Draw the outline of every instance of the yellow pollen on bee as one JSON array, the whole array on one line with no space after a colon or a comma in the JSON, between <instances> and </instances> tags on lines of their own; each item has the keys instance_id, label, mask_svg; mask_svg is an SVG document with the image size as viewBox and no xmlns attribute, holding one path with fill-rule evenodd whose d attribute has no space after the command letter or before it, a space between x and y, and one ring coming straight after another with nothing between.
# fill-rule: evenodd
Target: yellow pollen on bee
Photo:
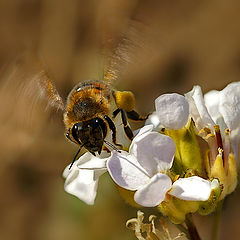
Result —
<instances>
[{"instance_id":1,"label":"yellow pollen on bee","mask_svg":"<svg viewBox=\"0 0 240 240\"><path fill-rule=\"evenodd\" d=\"M114 94L115 101L118 108L126 110L128 112L132 111L134 109L135 105L135 98L132 92L128 91L115 91Z\"/></svg>"}]
</instances>

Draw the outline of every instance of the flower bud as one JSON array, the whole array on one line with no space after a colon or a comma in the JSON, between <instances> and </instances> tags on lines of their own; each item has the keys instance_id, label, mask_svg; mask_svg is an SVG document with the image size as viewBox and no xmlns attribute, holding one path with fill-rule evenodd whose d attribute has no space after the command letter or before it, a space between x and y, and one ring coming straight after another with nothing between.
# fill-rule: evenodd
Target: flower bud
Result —
<instances>
[{"instance_id":1,"label":"flower bud","mask_svg":"<svg viewBox=\"0 0 240 240\"><path fill-rule=\"evenodd\" d=\"M216 208L219 201L220 196L222 192L222 186L217 179L214 179L212 182L212 189L211 194L208 200L203 202L199 202L199 208L198 212L202 215L207 215L213 212Z\"/></svg>"},{"instance_id":2,"label":"flower bud","mask_svg":"<svg viewBox=\"0 0 240 240\"><path fill-rule=\"evenodd\" d=\"M195 212L197 211L199 206L199 202L195 201L188 201L182 200L172 196L168 195L165 199L158 207L159 211L164 215L168 217L172 223L176 224L180 224L185 221L186 214Z\"/></svg>"}]
</instances>

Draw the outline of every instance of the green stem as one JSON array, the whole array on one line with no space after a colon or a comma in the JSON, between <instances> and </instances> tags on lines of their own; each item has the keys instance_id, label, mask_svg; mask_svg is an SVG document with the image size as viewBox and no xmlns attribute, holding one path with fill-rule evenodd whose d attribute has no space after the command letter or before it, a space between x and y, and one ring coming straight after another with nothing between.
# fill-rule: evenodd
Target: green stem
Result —
<instances>
[{"instance_id":1,"label":"green stem","mask_svg":"<svg viewBox=\"0 0 240 240\"><path fill-rule=\"evenodd\" d=\"M195 225L192 219L192 215L191 214L187 214L189 215L186 215L186 219L185 222L187 226L190 238L190 240L201 240L200 236L199 235Z\"/></svg>"},{"instance_id":2,"label":"green stem","mask_svg":"<svg viewBox=\"0 0 240 240\"><path fill-rule=\"evenodd\" d=\"M212 235L211 239L213 240L217 240L218 235L218 231L221 217L223 204L223 200L219 202L216 209L214 216L214 219L212 231Z\"/></svg>"}]
</instances>

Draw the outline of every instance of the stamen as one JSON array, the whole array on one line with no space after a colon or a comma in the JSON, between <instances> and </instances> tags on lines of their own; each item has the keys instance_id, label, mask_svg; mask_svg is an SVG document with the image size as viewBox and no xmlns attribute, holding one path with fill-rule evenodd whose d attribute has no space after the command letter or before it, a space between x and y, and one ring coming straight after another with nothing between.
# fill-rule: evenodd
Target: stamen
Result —
<instances>
[{"instance_id":1,"label":"stamen","mask_svg":"<svg viewBox=\"0 0 240 240\"><path fill-rule=\"evenodd\" d=\"M216 136L214 134L210 133L211 134L206 134L208 135L204 138L207 140L210 138Z\"/></svg>"},{"instance_id":2,"label":"stamen","mask_svg":"<svg viewBox=\"0 0 240 240\"><path fill-rule=\"evenodd\" d=\"M205 140L207 140L212 137L216 137L215 136L212 132L210 128L204 127L206 128L201 129L198 133L198 135L202 136Z\"/></svg>"},{"instance_id":3,"label":"stamen","mask_svg":"<svg viewBox=\"0 0 240 240\"><path fill-rule=\"evenodd\" d=\"M223 149L219 148L218 149L218 153L221 158L223 155Z\"/></svg>"},{"instance_id":4,"label":"stamen","mask_svg":"<svg viewBox=\"0 0 240 240\"><path fill-rule=\"evenodd\" d=\"M219 152L219 148L223 150L221 152L222 158L223 159L224 159L223 144L220 130L219 125L215 125L214 128L215 131L217 144L218 150ZM224 166L224 162L223 160L223 164Z\"/></svg>"},{"instance_id":5,"label":"stamen","mask_svg":"<svg viewBox=\"0 0 240 240\"><path fill-rule=\"evenodd\" d=\"M225 134L228 135L230 135L231 131L229 128L226 128L225 130Z\"/></svg>"},{"instance_id":6,"label":"stamen","mask_svg":"<svg viewBox=\"0 0 240 240\"><path fill-rule=\"evenodd\" d=\"M211 129L208 128L206 127L202 129L198 132L198 135L200 135L204 133L207 134L205 135L211 134Z\"/></svg>"}]
</instances>

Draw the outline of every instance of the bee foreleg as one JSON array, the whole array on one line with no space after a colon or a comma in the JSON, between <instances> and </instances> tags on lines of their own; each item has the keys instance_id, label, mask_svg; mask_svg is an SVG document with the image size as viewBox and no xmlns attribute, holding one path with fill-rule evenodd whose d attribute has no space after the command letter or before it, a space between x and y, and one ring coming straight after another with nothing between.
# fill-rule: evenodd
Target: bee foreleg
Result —
<instances>
[{"instance_id":1,"label":"bee foreleg","mask_svg":"<svg viewBox=\"0 0 240 240\"><path fill-rule=\"evenodd\" d=\"M136 111L132 110L132 111L127 112L127 117L132 120L139 121L145 121L148 117L150 114L148 114L148 115L144 117L139 115Z\"/></svg>"},{"instance_id":2,"label":"bee foreleg","mask_svg":"<svg viewBox=\"0 0 240 240\"><path fill-rule=\"evenodd\" d=\"M128 138L131 140L133 139L133 133L130 127L128 126L126 114L124 110L122 109L120 109L121 113L122 121L124 126L124 130Z\"/></svg>"},{"instance_id":3,"label":"bee foreleg","mask_svg":"<svg viewBox=\"0 0 240 240\"><path fill-rule=\"evenodd\" d=\"M105 114L104 118L107 122L111 131L112 131L112 140L115 145L118 146L122 147L122 145L117 143L116 142L116 128L114 122L106 115Z\"/></svg>"}]
</instances>

